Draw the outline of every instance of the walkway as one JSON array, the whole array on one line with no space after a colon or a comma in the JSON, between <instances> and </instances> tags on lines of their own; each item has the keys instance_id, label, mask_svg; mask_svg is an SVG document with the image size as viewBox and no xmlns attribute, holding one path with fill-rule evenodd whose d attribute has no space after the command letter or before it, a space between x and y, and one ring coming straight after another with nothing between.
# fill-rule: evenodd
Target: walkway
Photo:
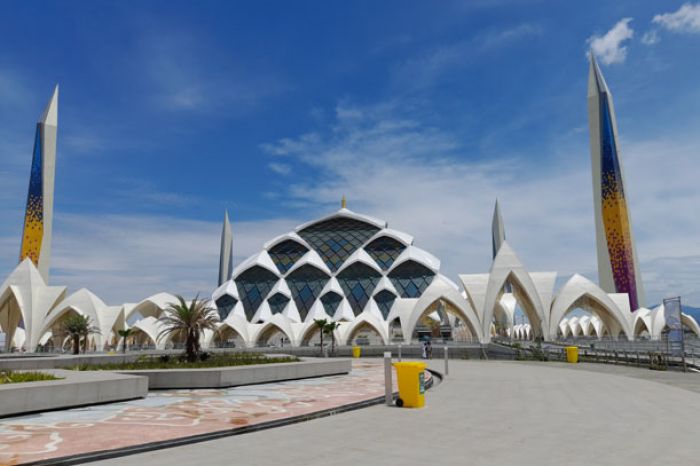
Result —
<instances>
[{"instance_id":1,"label":"walkway","mask_svg":"<svg viewBox=\"0 0 700 466\"><path fill-rule=\"evenodd\" d=\"M700 416L700 394L665 383L602 372L600 368L589 370L582 366L575 369L563 365L502 362L458 361L450 361L450 377L428 393L426 408L419 410L400 409L378 406L284 427L207 442L105 461L105 465L139 465L170 466L174 464L223 465L241 462L249 466L260 465L422 465L584 465L697 464L700 456L696 430ZM687 375L690 384L700 384L700 375ZM440 369L439 361L434 361L435 368Z\"/></svg>"},{"instance_id":2,"label":"walkway","mask_svg":"<svg viewBox=\"0 0 700 466\"><path fill-rule=\"evenodd\" d=\"M226 389L194 390L167 390L150 392L145 399L0 419L0 465L15 464L88 452L112 449L232 429L321 411L384 396L383 366L380 360L354 360L352 373L346 375Z\"/></svg>"}]
</instances>

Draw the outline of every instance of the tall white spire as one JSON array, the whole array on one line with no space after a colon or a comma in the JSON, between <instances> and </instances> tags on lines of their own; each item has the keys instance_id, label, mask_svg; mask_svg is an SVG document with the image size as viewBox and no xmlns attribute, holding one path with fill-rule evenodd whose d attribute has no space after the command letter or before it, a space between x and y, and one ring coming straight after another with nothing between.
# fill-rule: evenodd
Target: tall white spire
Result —
<instances>
[{"instance_id":1,"label":"tall white spire","mask_svg":"<svg viewBox=\"0 0 700 466\"><path fill-rule=\"evenodd\" d=\"M34 263L45 281L48 283L50 265L54 192L56 155L56 148L58 117L58 97L59 89L57 84L51 97L37 124L36 129L24 225L20 253L20 262L26 258L30 258Z\"/></svg>"},{"instance_id":2,"label":"tall white spire","mask_svg":"<svg viewBox=\"0 0 700 466\"><path fill-rule=\"evenodd\" d=\"M505 240L505 236L504 225L498 201L496 198L492 222L492 249L494 260L501 246Z\"/></svg>"},{"instance_id":3,"label":"tall white spire","mask_svg":"<svg viewBox=\"0 0 700 466\"><path fill-rule=\"evenodd\" d=\"M219 273L218 284L220 286L227 281L231 279L233 267L232 266L232 245L233 239L232 234L232 230L227 211L225 211L224 221L223 223L221 239Z\"/></svg>"}]
</instances>

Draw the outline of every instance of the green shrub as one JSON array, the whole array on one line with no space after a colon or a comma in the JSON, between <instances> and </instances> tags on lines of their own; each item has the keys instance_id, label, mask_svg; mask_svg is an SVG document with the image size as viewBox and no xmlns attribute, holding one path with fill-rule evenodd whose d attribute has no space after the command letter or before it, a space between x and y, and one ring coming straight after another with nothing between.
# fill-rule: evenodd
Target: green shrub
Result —
<instances>
[{"instance_id":1,"label":"green shrub","mask_svg":"<svg viewBox=\"0 0 700 466\"><path fill-rule=\"evenodd\" d=\"M0 371L0 384L21 383L40 381L60 380L61 378L48 373L36 372L31 372Z\"/></svg>"},{"instance_id":2,"label":"green shrub","mask_svg":"<svg viewBox=\"0 0 700 466\"><path fill-rule=\"evenodd\" d=\"M203 353L198 361L190 362L185 357L177 358L171 357L167 355L155 356L142 356L133 362L129 362L102 364L86 364L73 366L68 368L74 370L131 370L201 368L226 367L261 364L279 363L298 362L299 358L292 356L287 356L267 357L263 354L259 353L247 353L219 354Z\"/></svg>"}]
</instances>

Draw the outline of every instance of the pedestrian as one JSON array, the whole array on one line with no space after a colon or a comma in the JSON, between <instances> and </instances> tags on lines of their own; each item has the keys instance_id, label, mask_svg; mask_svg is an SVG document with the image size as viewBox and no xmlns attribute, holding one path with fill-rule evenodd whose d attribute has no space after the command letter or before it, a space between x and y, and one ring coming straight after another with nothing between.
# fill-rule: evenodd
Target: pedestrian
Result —
<instances>
[{"instance_id":1,"label":"pedestrian","mask_svg":"<svg viewBox=\"0 0 700 466\"><path fill-rule=\"evenodd\" d=\"M427 359L427 345L426 341L423 341L422 344L422 357L423 359Z\"/></svg>"},{"instance_id":2,"label":"pedestrian","mask_svg":"<svg viewBox=\"0 0 700 466\"><path fill-rule=\"evenodd\" d=\"M430 341L428 341L426 350L427 356L428 359L432 359L432 346Z\"/></svg>"}]
</instances>

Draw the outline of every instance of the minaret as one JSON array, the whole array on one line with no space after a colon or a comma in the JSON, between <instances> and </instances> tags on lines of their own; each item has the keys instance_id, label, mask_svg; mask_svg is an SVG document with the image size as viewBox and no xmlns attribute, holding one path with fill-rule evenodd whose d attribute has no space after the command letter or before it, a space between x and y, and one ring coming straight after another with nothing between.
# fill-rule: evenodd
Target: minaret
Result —
<instances>
[{"instance_id":1,"label":"minaret","mask_svg":"<svg viewBox=\"0 0 700 466\"><path fill-rule=\"evenodd\" d=\"M631 311L644 306L644 295L641 276L638 265L629 212L625 195L623 166L619 151L618 134L612 96L593 55L591 52L588 88L588 105L593 184L599 283L607 293L628 293Z\"/></svg>"},{"instance_id":2,"label":"minaret","mask_svg":"<svg viewBox=\"0 0 700 466\"><path fill-rule=\"evenodd\" d=\"M346 209L347 207L347 201L345 196L344 193L341 199L341 209Z\"/></svg>"},{"instance_id":3,"label":"minaret","mask_svg":"<svg viewBox=\"0 0 700 466\"><path fill-rule=\"evenodd\" d=\"M56 84L53 94L36 127L34 146L21 247L19 258L20 262L26 258L30 258L37 267L44 280L48 283L50 264L52 229L57 131L59 88Z\"/></svg>"},{"instance_id":4,"label":"minaret","mask_svg":"<svg viewBox=\"0 0 700 466\"><path fill-rule=\"evenodd\" d=\"M492 222L492 250L493 258L494 260L502 244L505 240L505 234L503 221L499 206L498 200L496 199Z\"/></svg>"},{"instance_id":5,"label":"minaret","mask_svg":"<svg viewBox=\"0 0 700 466\"><path fill-rule=\"evenodd\" d=\"M231 279L232 275L232 230L227 212L226 210L223 225L221 239L219 273L218 284L220 286L227 281Z\"/></svg>"}]
</instances>

